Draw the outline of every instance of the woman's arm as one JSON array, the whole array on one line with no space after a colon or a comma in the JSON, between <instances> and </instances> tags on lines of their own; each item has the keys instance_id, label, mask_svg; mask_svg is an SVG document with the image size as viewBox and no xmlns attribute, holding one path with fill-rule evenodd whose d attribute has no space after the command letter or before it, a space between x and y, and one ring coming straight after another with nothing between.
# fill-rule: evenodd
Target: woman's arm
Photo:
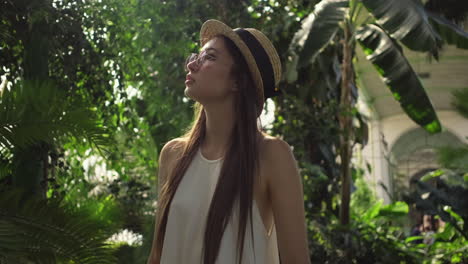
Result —
<instances>
[{"instance_id":1,"label":"woman's arm","mask_svg":"<svg viewBox=\"0 0 468 264\"><path fill-rule=\"evenodd\" d=\"M277 235L279 251L280 251L281 263L290 264L309 264L310 260L307 237L307 230L305 220L305 216L302 181L298 170L297 163L291 150L289 145L281 139L270 139L266 145L266 149L268 166L268 185L271 197L272 206Z\"/></svg>"},{"instance_id":2,"label":"woman's arm","mask_svg":"<svg viewBox=\"0 0 468 264\"><path fill-rule=\"evenodd\" d=\"M165 183L167 179L169 170L167 169L170 165L172 163L174 152L177 149L176 146L179 141L176 139L168 142L162 149L159 156L159 161L158 168L159 166L158 174L157 179L158 177L158 201L161 197L160 196L162 187ZM155 229L153 238L153 242L150 254L148 258L147 264L159 264L161 256L157 255L156 250L156 243L158 218L160 213L158 209L156 216L155 217Z\"/></svg>"}]
</instances>

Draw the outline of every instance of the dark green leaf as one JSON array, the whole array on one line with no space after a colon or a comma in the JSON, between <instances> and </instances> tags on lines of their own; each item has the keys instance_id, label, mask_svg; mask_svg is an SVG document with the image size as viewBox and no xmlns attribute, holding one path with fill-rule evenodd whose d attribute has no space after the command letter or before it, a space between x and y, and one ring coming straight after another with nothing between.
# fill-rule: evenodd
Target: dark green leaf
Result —
<instances>
[{"instance_id":1,"label":"dark green leaf","mask_svg":"<svg viewBox=\"0 0 468 264\"><path fill-rule=\"evenodd\" d=\"M339 23L345 19L345 15L349 5L349 0L324 0L316 5L314 11L305 18L302 23L302 28L294 36L290 48L299 56L298 67L302 67L314 61L317 54L332 40L339 28Z\"/></svg>"},{"instance_id":2,"label":"dark green leaf","mask_svg":"<svg viewBox=\"0 0 468 264\"><path fill-rule=\"evenodd\" d=\"M396 217L405 216L407 215L409 210L408 206L405 202L401 202L399 201L394 203L393 203L382 207L379 212L379 216L387 216Z\"/></svg>"},{"instance_id":3,"label":"dark green leaf","mask_svg":"<svg viewBox=\"0 0 468 264\"><path fill-rule=\"evenodd\" d=\"M404 45L413 50L430 52L437 60L438 57L438 51L441 46L441 39L429 22L427 14L420 2L412 0L362 0L364 5L377 19L377 23L394 38L401 41Z\"/></svg>"},{"instance_id":4,"label":"dark green leaf","mask_svg":"<svg viewBox=\"0 0 468 264\"><path fill-rule=\"evenodd\" d=\"M427 13L434 28L436 29L443 39L445 41L449 44L456 45L457 48L468 49L468 33L466 32L455 24L448 20L444 18L433 13L427 12Z\"/></svg>"},{"instance_id":5,"label":"dark green leaf","mask_svg":"<svg viewBox=\"0 0 468 264\"><path fill-rule=\"evenodd\" d=\"M441 125L432 104L416 74L405 57L400 46L387 35L382 29L375 25L368 25L358 29L356 37L366 53L367 57L373 64L391 91L394 97L400 104L403 109L411 119L431 133L437 133L441 131Z\"/></svg>"},{"instance_id":6,"label":"dark green leaf","mask_svg":"<svg viewBox=\"0 0 468 264\"><path fill-rule=\"evenodd\" d=\"M364 221L368 221L374 218L379 215L379 212L382 207L382 202L380 201L376 203L364 213L361 217L362 220Z\"/></svg>"}]
</instances>

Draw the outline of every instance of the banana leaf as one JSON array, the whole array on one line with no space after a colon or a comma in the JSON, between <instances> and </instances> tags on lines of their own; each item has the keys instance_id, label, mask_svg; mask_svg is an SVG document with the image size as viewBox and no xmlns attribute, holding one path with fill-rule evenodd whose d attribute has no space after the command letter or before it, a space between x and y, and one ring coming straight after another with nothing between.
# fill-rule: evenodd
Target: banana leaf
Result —
<instances>
[{"instance_id":1,"label":"banana leaf","mask_svg":"<svg viewBox=\"0 0 468 264\"><path fill-rule=\"evenodd\" d=\"M442 36L443 40L449 44L454 45L458 48L464 49L468 49L468 33L466 32L455 24L448 20L443 17L437 15L428 11L427 13L433 26L439 33Z\"/></svg>"},{"instance_id":2,"label":"banana leaf","mask_svg":"<svg viewBox=\"0 0 468 264\"><path fill-rule=\"evenodd\" d=\"M332 40L339 28L339 23L344 21L349 4L349 0L325 0L318 3L315 7L314 11L303 20L301 29L293 37L290 47L298 56L298 67L302 67L314 61L318 53Z\"/></svg>"},{"instance_id":3,"label":"banana leaf","mask_svg":"<svg viewBox=\"0 0 468 264\"><path fill-rule=\"evenodd\" d=\"M429 21L427 12L424 8L422 4L414 0L361 0L365 7L377 18L376 23L392 36L392 38L399 40L407 47L413 50L430 52L434 58L438 59L438 53L442 44L442 39Z\"/></svg>"},{"instance_id":4,"label":"banana leaf","mask_svg":"<svg viewBox=\"0 0 468 264\"><path fill-rule=\"evenodd\" d=\"M394 97L400 104L403 109L411 119L430 133L437 133L441 131L441 125L432 104L421 83L418 77L405 57L401 47L379 27L376 25L366 25L358 29L356 37L370 61L371 61L383 79L384 83L389 87Z\"/></svg>"}]
</instances>

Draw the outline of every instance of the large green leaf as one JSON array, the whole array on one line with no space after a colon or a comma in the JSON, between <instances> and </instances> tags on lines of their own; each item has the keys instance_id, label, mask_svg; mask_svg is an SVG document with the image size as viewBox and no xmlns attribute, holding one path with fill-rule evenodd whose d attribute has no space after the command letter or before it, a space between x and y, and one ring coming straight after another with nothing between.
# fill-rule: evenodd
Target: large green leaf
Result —
<instances>
[{"instance_id":1,"label":"large green leaf","mask_svg":"<svg viewBox=\"0 0 468 264\"><path fill-rule=\"evenodd\" d=\"M293 37L290 47L299 57L298 62L298 67L302 67L312 62L320 51L332 40L339 28L339 23L344 21L346 12L348 10L349 2L348 0L323 0L315 6L314 11L303 20L301 28Z\"/></svg>"},{"instance_id":2,"label":"large green leaf","mask_svg":"<svg viewBox=\"0 0 468 264\"><path fill-rule=\"evenodd\" d=\"M383 206L381 208L379 212L379 216L397 218L395 217L400 217L407 216L408 214L409 208L407 204L405 202L397 201L397 202Z\"/></svg>"},{"instance_id":3,"label":"large green leaf","mask_svg":"<svg viewBox=\"0 0 468 264\"><path fill-rule=\"evenodd\" d=\"M455 24L448 20L431 12L427 12L428 15L433 26L448 44L456 45L457 48L468 49L468 33L466 32Z\"/></svg>"},{"instance_id":4,"label":"large green leaf","mask_svg":"<svg viewBox=\"0 0 468 264\"><path fill-rule=\"evenodd\" d=\"M431 102L424 89L417 75L414 71L405 57L400 46L393 40L379 27L375 25L366 25L358 29L356 37L358 41L364 49L368 59L372 62L397 101L398 101L403 109L411 119L431 133L436 133L441 131L441 126Z\"/></svg>"},{"instance_id":5,"label":"large green leaf","mask_svg":"<svg viewBox=\"0 0 468 264\"><path fill-rule=\"evenodd\" d=\"M377 19L376 23L380 25L384 29L394 38L401 41L404 45L413 50L430 52L435 58L438 58L438 50L440 49L442 42L440 36L431 25L428 19L428 16L423 6L418 2L414 0L362 0L364 5Z\"/></svg>"}]
</instances>

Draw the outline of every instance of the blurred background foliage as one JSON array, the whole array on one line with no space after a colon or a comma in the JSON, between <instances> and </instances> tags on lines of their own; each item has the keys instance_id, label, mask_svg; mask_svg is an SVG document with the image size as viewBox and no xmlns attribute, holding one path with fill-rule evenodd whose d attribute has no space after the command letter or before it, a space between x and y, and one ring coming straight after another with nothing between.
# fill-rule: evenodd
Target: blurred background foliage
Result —
<instances>
[{"instance_id":1,"label":"blurred background foliage","mask_svg":"<svg viewBox=\"0 0 468 264\"><path fill-rule=\"evenodd\" d=\"M263 0L199 0L195 1L109 0L104 1L0 0L0 125L0 263L146 263L153 237L158 162L158 155L165 142L183 133L192 120L192 103L183 96L184 64L186 55L200 49L198 32L203 21L212 18L220 19L229 25L261 29L272 41L280 54L283 65L282 95L274 99L274 121L266 126L267 133L284 138L294 149L304 183L304 198L312 263L466 263L468 230L467 168L468 146L439 149L440 169L419 180L414 192L406 194L403 200L384 205L374 194L364 178L365 168L349 165L348 191L351 195L349 201L342 201L343 141L353 150L367 143L367 120L355 108L359 93L356 85L353 64L348 64L348 104L342 105L344 42L349 31L367 23L376 24L371 5L363 6L368 1L316 0L269 1ZM466 7L462 1L417 1L420 14L430 10L433 17L442 15L444 20L433 19L441 39L425 51L436 57L439 46L446 42L466 49L467 37L463 31L455 33L451 29L466 19ZM322 6L337 4L359 9L372 20L340 19L354 23L335 23L330 36L325 27L324 37L308 40L306 49L297 48L294 40L318 28L304 26L320 1ZM412 237L402 228L412 207L444 220L446 224L431 245L413 243L419 237ZM467 91L459 91L454 98L457 109L467 118ZM392 10L398 9L401 1L373 1L381 5L390 3ZM340 210L348 206L348 223L340 222ZM297 66L293 60L305 50L309 55ZM339 116L349 116L353 126L343 127ZM353 58L354 40L349 47ZM385 33L386 27L376 26Z\"/></svg>"}]
</instances>

